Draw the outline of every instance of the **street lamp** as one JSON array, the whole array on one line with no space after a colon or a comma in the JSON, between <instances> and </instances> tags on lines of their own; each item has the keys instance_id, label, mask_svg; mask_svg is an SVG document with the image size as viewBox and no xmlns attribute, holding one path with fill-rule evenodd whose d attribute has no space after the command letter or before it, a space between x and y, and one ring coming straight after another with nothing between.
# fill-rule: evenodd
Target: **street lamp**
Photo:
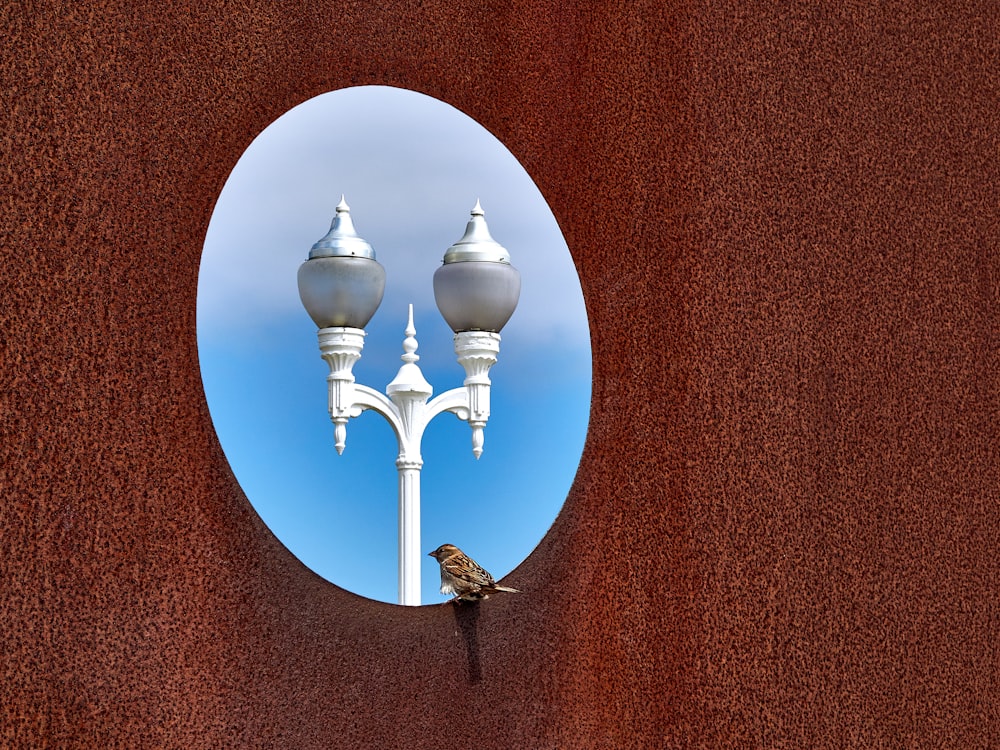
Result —
<instances>
[{"instance_id":1,"label":"street lamp","mask_svg":"<svg viewBox=\"0 0 1000 750\"><path fill-rule=\"evenodd\" d=\"M483 429L490 415L490 368L498 361L500 331L512 315L520 295L520 275L510 263L509 253L491 237L478 200L462 238L448 249L433 281L437 306L454 333L455 353L466 374L464 384L431 399L433 390L416 363L419 358L411 303L403 344L402 366L383 394L355 381L352 370L362 353L366 325L377 310L384 292L385 274L370 244L357 235L346 201L342 198L328 233L314 245L298 273L299 292L303 305L317 326L321 355L328 365L328 403L337 454L345 449L347 421L370 409L384 416L397 436L399 452L396 464L399 476L399 604L420 605L420 471L423 463L419 448L425 427L440 413L451 412L472 427L472 450L477 460L483 451Z\"/></svg>"}]
</instances>

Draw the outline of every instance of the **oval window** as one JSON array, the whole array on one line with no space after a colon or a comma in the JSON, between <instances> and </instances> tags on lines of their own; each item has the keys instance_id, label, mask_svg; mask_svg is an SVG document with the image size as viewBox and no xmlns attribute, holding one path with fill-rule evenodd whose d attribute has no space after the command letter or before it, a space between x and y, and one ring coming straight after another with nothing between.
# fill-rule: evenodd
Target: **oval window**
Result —
<instances>
[{"instance_id":1,"label":"oval window","mask_svg":"<svg viewBox=\"0 0 1000 750\"><path fill-rule=\"evenodd\" d=\"M472 208L480 200L492 236L507 249L522 279L519 305L503 331L498 361L491 371L491 408L481 459L473 458L469 426L449 413L438 414L423 433L421 479L421 602L440 603L438 563L425 554L445 542L458 545L500 580L530 554L555 520L576 473L588 427L591 381L589 330L579 280L566 243L542 195L513 155L485 129L449 104L414 92L379 85L338 90L309 100L276 120L251 143L233 170L217 202L205 240L198 289L198 349L206 398L222 447L248 499L269 528L299 560L325 579L362 596L391 603L398 602L398 442L388 422L369 410L348 423L345 453L337 455L327 405L326 365L319 355L316 326L300 303L295 276L313 244L327 233L342 194L346 196L357 233L370 243L387 274L383 301L368 325L362 357L352 370L357 381L382 393L400 367L409 304L413 305L420 369L437 394L462 385L465 373L456 360L451 332L435 305L432 280L446 250L463 235Z\"/></svg>"}]
</instances>

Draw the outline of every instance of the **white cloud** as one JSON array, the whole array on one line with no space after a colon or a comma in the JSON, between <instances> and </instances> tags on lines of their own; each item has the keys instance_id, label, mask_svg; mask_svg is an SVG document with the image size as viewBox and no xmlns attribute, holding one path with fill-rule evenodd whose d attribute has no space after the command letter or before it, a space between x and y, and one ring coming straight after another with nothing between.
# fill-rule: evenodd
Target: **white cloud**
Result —
<instances>
[{"instance_id":1,"label":"white cloud","mask_svg":"<svg viewBox=\"0 0 1000 750\"><path fill-rule=\"evenodd\" d=\"M288 319L309 325L296 293L296 272L314 242L326 233L342 192L346 194L358 232L372 244L388 275L385 306L394 319L407 302L437 315L430 281L446 249L462 235L472 206L481 199L493 237L506 246L523 277L520 307L504 333L542 343L552 340L578 347L590 346L585 313L575 268L557 225L541 195L515 158L486 130L451 106L417 93L384 87L362 87L337 91L310 100L279 118L252 143L233 171L219 199L207 234L199 283L199 335L212 335L235 323L270 325Z\"/></svg>"}]
</instances>

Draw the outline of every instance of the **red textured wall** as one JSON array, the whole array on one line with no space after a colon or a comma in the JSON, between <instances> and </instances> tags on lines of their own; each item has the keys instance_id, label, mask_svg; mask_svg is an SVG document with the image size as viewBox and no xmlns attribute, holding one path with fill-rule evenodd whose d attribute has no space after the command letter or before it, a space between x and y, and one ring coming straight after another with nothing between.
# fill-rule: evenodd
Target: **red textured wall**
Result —
<instances>
[{"instance_id":1,"label":"red textured wall","mask_svg":"<svg viewBox=\"0 0 1000 750\"><path fill-rule=\"evenodd\" d=\"M0 406L0 745L21 747L968 748L1000 746L997 642L1000 628L997 326L1000 279L1000 23L995 3L614 2L154 2L7 2L2 9L0 356L3 384ZM359 599L306 571L268 532L245 499L220 450L201 389L195 338L196 289L202 238L228 172L255 135L290 107L327 90L358 84L400 85L441 98L483 123L519 157L551 205L578 266L593 328L594 380L591 426L578 477L550 534L508 581L530 593L457 610L448 605L410 609Z\"/></svg>"}]
</instances>

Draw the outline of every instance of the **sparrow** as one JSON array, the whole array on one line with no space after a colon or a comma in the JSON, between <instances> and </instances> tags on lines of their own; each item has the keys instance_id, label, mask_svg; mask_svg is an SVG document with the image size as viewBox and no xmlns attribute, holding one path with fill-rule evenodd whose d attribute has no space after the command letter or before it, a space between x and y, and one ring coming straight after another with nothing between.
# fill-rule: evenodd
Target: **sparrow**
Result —
<instances>
[{"instance_id":1,"label":"sparrow","mask_svg":"<svg viewBox=\"0 0 1000 750\"><path fill-rule=\"evenodd\" d=\"M450 544L444 544L428 554L439 562L441 577L441 594L454 594L452 601L474 601L487 598L492 592L522 593L515 589L497 585L491 574L455 546Z\"/></svg>"}]
</instances>

